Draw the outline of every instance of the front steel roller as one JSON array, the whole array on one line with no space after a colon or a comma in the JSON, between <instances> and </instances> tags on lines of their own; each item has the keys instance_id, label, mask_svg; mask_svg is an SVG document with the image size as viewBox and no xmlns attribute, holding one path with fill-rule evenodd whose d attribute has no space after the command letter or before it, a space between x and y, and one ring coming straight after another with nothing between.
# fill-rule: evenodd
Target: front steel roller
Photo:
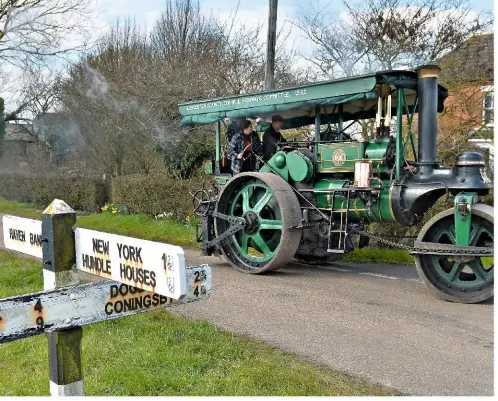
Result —
<instances>
[{"instance_id":1,"label":"front steel roller","mask_svg":"<svg viewBox=\"0 0 498 401\"><path fill-rule=\"evenodd\" d=\"M302 233L301 222L301 212L298 200L290 185L280 177L269 173L250 172L236 175L225 185L219 197L217 211L228 216L243 217L246 223L244 228L221 241L219 245L223 254L234 268L245 273L258 274L277 269L284 266L291 261L299 245ZM224 219L216 218L215 224L216 236L222 235L229 227L230 223Z\"/></svg>"},{"instance_id":2,"label":"front steel roller","mask_svg":"<svg viewBox=\"0 0 498 401\"><path fill-rule=\"evenodd\" d=\"M493 273L494 257L456 257L436 255L416 255L415 260L418 273L430 290L443 299L454 302L465 303L474 303L483 301L493 296L493 286L494 282ZM473 204L472 209L472 215L469 246L486 247L493 247L494 241L494 219L493 215L494 209L490 206L483 204ZM450 209L440 213L430 220L422 229L417 239L419 241L456 245L455 236L454 209Z\"/></svg>"}]
</instances>

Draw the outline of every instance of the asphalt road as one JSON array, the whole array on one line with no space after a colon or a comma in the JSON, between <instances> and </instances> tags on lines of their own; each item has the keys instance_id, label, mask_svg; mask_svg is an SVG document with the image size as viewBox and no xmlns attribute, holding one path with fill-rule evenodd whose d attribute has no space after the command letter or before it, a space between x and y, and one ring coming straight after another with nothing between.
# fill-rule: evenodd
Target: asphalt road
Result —
<instances>
[{"instance_id":1,"label":"asphalt road","mask_svg":"<svg viewBox=\"0 0 498 401\"><path fill-rule=\"evenodd\" d=\"M199 250L186 250L187 264L209 263L213 268L213 297L208 301L179 306L171 310L193 319L209 321L228 331L258 339L309 360L336 368L412 395L455 395L462 396L493 395L493 303L470 305L449 303L438 299L429 293L418 278L414 266L339 263L320 267L306 267L297 263L267 275L255 276L239 273L216 257L202 258ZM0 248L4 243L0 237Z\"/></svg>"}]
</instances>

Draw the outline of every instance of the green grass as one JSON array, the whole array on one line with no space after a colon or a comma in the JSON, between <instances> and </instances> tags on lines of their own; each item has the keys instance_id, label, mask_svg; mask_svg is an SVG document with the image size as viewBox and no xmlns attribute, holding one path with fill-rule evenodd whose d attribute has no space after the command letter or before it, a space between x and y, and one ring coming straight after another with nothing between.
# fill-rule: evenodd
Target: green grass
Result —
<instances>
[{"instance_id":1,"label":"green grass","mask_svg":"<svg viewBox=\"0 0 498 401\"><path fill-rule=\"evenodd\" d=\"M77 217L77 226L85 228L155 241L164 242L189 248L200 247L195 238L195 228L173 220L163 219L155 219L147 215L128 215L104 213L94 213L89 215L82 215ZM369 248L357 249L346 255L343 261L361 263L414 264L413 258L405 250ZM41 210L28 205L10 201L0 198L0 212L31 218L40 218Z\"/></svg>"},{"instance_id":2,"label":"green grass","mask_svg":"<svg viewBox=\"0 0 498 401\"><path fill-rule=\"evenodd\" d=\"M191 396L210 395L226 396L264 395L391 395L395 393L328 368L315 365L301 360L258 342L234 336L207 323L190 321L163 311L156 311L84 327L82 356L86 395L113 396L137 395L142 396L173 395ZM0 345L0 396L43 396L49 394L47 342L44 336L38 336ZM40 261L18 257L13 252L0 251L0 298L39 290L43 287Z\"/></svg>"},{"instance_id":3,"label":"green grass","mask_svg":"<svg viewBox=\"0 0 498 401\"><path fill-rule=\"evenodd\" d=\"M366 247L361 249L356 249L352 252L346 255L342 260L346 262L365 263L377 263L400 264L414 264L414 258L408 254L408 251L399 249L375 248Z\"/></svg>"},{"instance_id":4,"label":"green grass","mask_svg":"<svg viewBox=\"0 0 498 401\"><path fill-rule=\"evenodd\" d=\"M482 257L481 259L481 263L482 263L484 268L487 269L494 265L494 257Z\"/></svg>"},{"instance_id":5,"label":"green grass","mask_svg":"<svg viewBox=\"0 0 498 401\"><path fill-rule=\"evenodd\" d=\"M195 239L195 228L170 219L155 219L150 216L142 214L136 215L128 215L105 213L94 213L87 215L81 215L77 216L77 226L79 227L149 240L169 243L185 247L198 247L199 245ZM41 219L42 210L30 205L6 200L0 197L0 213L9 214L22 217L37 219Z\"/></svg>"},{"instance_id":6,"label":"green grass","mask_svg":"<svg viewBox=\"0 0 498 401\"><path fill-rule=\"evenodd\" d=\"M107 213L97 213L86 216L77 216L77 226L85 228L128 236L169 243L185 247L197 247L199 246L195 239L195 228L173 220L163 219L155 219L147 215L122 215L118 214L114 215Z\"/></svg>"},{"instance_id":7,"label":"green grass","mask_svg":"<svg viewBox=\"0 0 498 401\"><path fill-rule=\"evenodd\" d=\"M0 212L4 214L8 214L17 216L22 217L34 219L40 219L41 217L42 209L35 208L33 205L21 203L13 201L10 201L0 197Z\"/></svg>"}]
</instances>

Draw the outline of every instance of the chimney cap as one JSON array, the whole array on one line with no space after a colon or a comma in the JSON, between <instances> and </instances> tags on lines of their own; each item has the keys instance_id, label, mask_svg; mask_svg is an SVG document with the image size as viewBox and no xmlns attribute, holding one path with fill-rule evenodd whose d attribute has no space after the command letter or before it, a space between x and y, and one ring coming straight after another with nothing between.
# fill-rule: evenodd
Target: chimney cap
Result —
<instances>
[{"instance_id":1,"label":"chimney cap","mask_svg":"<svg viewBox=\"0 0 498 401\"><path fill-rule=\"evenodd\" d=\"M417 67L415 70L417 73L418 78L438 78L440 73L441 69L439 66L435 65L424 65Z\"/></svg>"}]
</instances>

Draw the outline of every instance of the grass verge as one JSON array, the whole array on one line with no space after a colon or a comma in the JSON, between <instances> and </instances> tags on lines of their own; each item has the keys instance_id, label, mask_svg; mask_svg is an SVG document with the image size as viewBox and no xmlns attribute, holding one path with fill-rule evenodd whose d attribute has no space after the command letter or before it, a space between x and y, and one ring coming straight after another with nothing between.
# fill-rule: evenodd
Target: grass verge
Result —
<instances>
[{"instance_id":1,"label":"grass verge","mask_svg":"<svg viewBox=\"0 0 498 401\"><path fill-rule=\"evenodd\" d=\"M5 199L0 197L0 213L13 215L21 217L29 218L34 219L40 219L41 217L42 210L32 205L11 201Z\"/></svg>"},{"instance_id":2,"label":"grass verge","mask_svg":"<svg viewBox=\"0 0 498 401\"><path fill-rule=\"evenodd\" d=\"M195 228L174 220L162 219L156 219L145 214L130 215L103 213L95 213L88 215L77 216L77 225L84 228L155 241L164 242L190 248L199 247L199 245L195 240ZM414 264L413 258L404 250L369 248L355 250L344 257L342 261L360 263ZM40 218L41 210L29 205L11 201L0 198L0 212L30 218Z\"/></svg>"},{"instance_id":3,"label":"grass verge","mask_svg":"<svg viewBox=\"0 0 498 401\"><path fill-rule=\"evenodd\" d=\"M118 214L114 215L107 213L95 213L90 215L77 217L77 226L94 230L107 232L127 236L141 238L148 240L168 243L186 247L198 247L199 245L195 239L195 228L174 220L164 219L155 219L150 216L142 214L134 215L122 215Z\"/></svg>"},{"instance_id":4,"label":"grass verge","mask_svg":"<svg viewBox=\"0 0 498 401\"><path fill-rule=\"evenodd\" d=\"M377 263L400 264L414 264L414 258L408 254L408 251L399 249L379 248L375 248L365 247L367 248L357 249L347 255L341 260L345 262L366 263Z\"/></svg>"},{"instance_id":5,"label":"grass verge","mask_svg":"<svg viewBox=\"0 0 498 401\"><path fill-rule=\"evenodd\" d=\"M94 214L80 215L77 216L77 226L79 227L149 240L169 243L185 247L197 247L199 246L195 239L195 228L174 220L166 219L155 219L150 216L142 214L127 215L119 214L113 215L109 213L92 213ZM41 219L42 210L30 205L6 200L0 197L0 213L9 214L22 217L37 219Z\"/></svg>"},{"instance_id":6,"label":"grass verge","mask_svg":"<svg viewBox=\"0 0 498 401\"><path fill-rule=\"evenodd\" d=\"M207 323L190 321L163 311L157 311L85 326L83 340L83 367L85 378L85 394L95 396L146 396L169 395L195 396L210 395L226 396L273 395L392 395L397 394L328 368L314 365L257 342L236 337ZM43 396L49 394L47 343L44 336L39 336L0 345L0 396ZM32 259L22 258L11 252L0 251L0 298L39 290L43 287L40 262Z\"/></svg>"}]
</instances>

